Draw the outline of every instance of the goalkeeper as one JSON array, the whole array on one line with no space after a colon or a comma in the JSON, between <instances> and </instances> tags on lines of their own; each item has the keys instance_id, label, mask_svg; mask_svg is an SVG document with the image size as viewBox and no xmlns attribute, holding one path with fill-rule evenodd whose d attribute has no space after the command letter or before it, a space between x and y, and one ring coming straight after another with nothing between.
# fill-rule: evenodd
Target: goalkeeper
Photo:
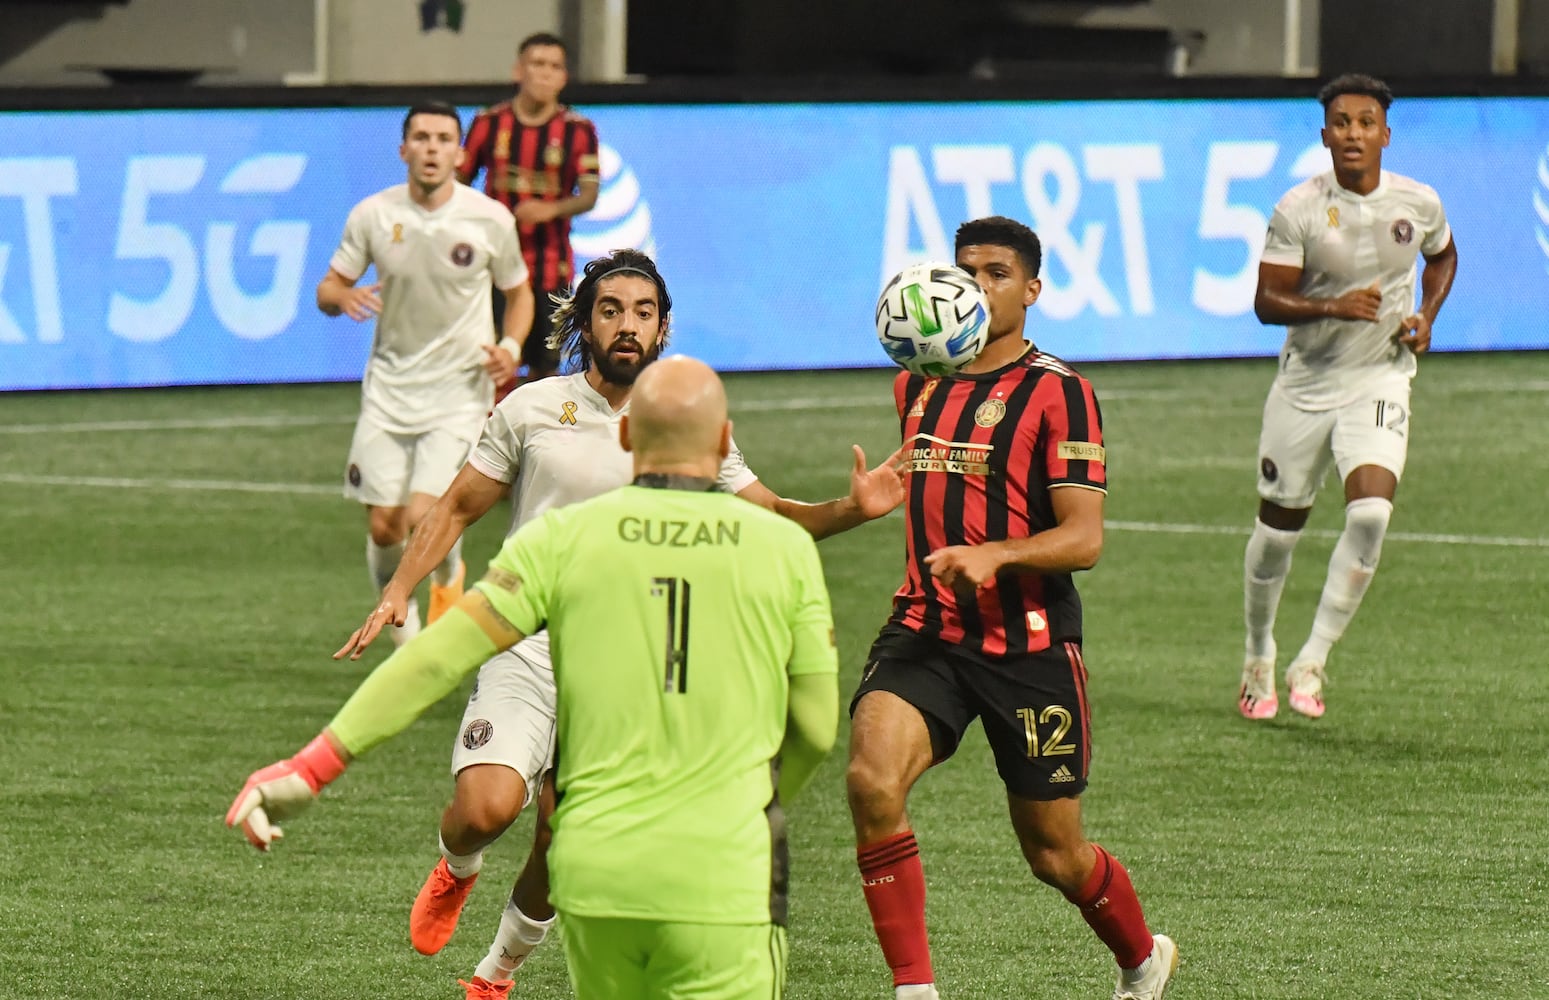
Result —
<instances>
[{"instance_id":1,"label":"goalkeeper","mask_svg":"<svg viewBox=\"0 0 1549 1000\"><path fill-rule=\"evenodd\" d=\"M642 372L620 429L621 444L634 455L634 483L583 503L550 511L513 534L480 582L448 613L374 670L321 734L293 757L251 774L225 818L261 850L280 835L275 822L297 813L354 758L399 732L493 654L548 626L552 638L558 703L558 806L550 859L554 903L564 922L567 961L578 1000L657 997L766 998L784 993L787 858L782 805L806 782L835 740L838 713L837 668L829 600L813 538L795 522L712 488L731 437L724 390L714 372L697 360L680 357L657 362Z\"/></svg>"}]
</instances>

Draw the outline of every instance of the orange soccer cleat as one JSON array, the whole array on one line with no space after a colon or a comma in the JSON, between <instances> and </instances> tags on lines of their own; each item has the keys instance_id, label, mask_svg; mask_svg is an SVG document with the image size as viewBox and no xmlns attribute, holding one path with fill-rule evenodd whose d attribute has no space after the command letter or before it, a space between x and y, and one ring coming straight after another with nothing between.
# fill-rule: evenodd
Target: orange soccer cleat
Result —
<instances>
[{"instance_id":1,"label":"orange soccer cleat","mask_svg":"<svg viewBox=\"0 0 1549 1000\"><path fill-rule=\"evenodd\" d=\"M509 979L490 982L476 975L471 982L458 980L459 985L463 986L466 990L465 1000L506 1000L514 986L514 981Z\"/></svg>"},{"instance_id":2,"label":"orange soccer cleat","mask_svg":"<svg viewBox=\"0 0 1549 1000\"><path fill-rule=\"evenodd\" d=\"M444 858L438 862L414 901L410 916L411 943L418 952L425 955L435 955L446 945L454 932L462 909L477 878L477 873L466 878L459 878L452 874Z\"/></svg>"},{"instance_id":3,"label":"orange soccer cleat","mask_svg":"<svg viewBox=\"0 0 1549 1000\"><path fill-rule=\"evenodd\" d=\"M457 572L453 580L444 586L437 585L432 579L430 586L429 610L427 616L427 624L433 623L460 600L463 595L466 564L459 561Z\"/></svg>"}]
</instances>

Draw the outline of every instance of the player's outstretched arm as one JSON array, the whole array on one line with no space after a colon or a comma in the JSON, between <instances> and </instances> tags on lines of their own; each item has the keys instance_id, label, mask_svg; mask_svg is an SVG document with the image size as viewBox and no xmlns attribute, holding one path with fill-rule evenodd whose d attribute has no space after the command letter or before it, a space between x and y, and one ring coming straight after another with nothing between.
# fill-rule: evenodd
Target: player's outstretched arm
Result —
<instances>
[{"instance_id":1,"label":"player's outstretched arm","mask_svg":"<svg viewBox=\"0 0 1549 1000\"><path fill-rule=\"evenodd\" d=\"M487 599L474 589L458 605L385 660L361 684L322 733L295 755L252 773L227 812L226 825L239 827L253 847L266 851L283 833L277 824L302 812L326 785L339 777L351 760L406 729L423 712L457 688L460 682L494 653L524 638L499 616L499 638L492 638Z\"/></svg>"},{"instance_id":2,"label":"player's outstretched arm","mask_svg":"<svg viewBox=\"0 0 1549 1000\"><path fill-rule=\"evenodd\" d=\"M776 512L798 523L816 539L823 539L887 514L896 508L906 497L907 445L902 446L875 468L867 469L864 450L858 445L853 445L854 464L851 471L851 490L846 497L815 504L780 497L758 480L738 493L739 497Z\"/></svg>"},{"instance_id":3,"label":"player's outstretched arm","mask_svg":"<svg viewBox=\"0 0 1549 1000\"><path fill-rule=\"evenodd\" d=\"M505 491L507 485L485 475L471 465L465 465L445 494L436 501L412 533L398 568L384 590L380 601L364 622L334 655L334 659L358 659L388 624L401 625L406 619L408 600L414 589L447 555L464 530L491 509Z\"/></svg>"},{"instance_id":4,"label":"player's outstretched arm","mask_svg":"<svg viewBox=\"0 0 1549 1000\"><path fill-rule=\"evenodd\" d=\"M790 678L788 715L784 740L780 751L781 765L777 791L782 802L789 803L808 782L835 742L838 728L839 698L837 673L796 674Z\"/></svg>"}]
</instances>

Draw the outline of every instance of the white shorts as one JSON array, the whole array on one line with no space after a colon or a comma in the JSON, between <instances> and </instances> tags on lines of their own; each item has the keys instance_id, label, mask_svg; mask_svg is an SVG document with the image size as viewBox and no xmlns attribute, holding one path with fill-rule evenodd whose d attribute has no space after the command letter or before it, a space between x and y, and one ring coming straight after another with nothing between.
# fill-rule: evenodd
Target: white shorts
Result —
<instances>
[{"instance_id":1,"label":"white shorts","mask_svg":"<svg viewBox=\"0 0 1549 1000\"><path fill-rule=\"evenodd\" d=\"M1364 465L1381 466L1401 479L1405 465L1410 424L1410 383L1407 377L1397 376L1373 382L1358 400L1336 409L1313 411L1301 409L1286 399L1277 385L1272 387L1265 404L1259 449L1259 497L1286 509L1311 508L1331 466L1336 467L1342 483L1352 470Z\"/></svg>"},{"instance_id":2,"label":"white shorts","mask_svg":"<svg viewBox=\"0 0 1549 1000\"><path fill-rule=\"evenodd\" d=\"M474 691L470 697L452 753L452 775L475 764L500 764L521 773L528 789L524 809L536 796L545 773L552 764L555 742L556 693L546 634L528 639L488 660L480 669Z\"/></svg>"},{"instance_id":3,"label":"white shorts","mask_svg":"<svg viewBox=\"0 0 1549 1000\"><path fill-rule=\"evenodd\" d=\"M415 493L439 497L446 491L466 461L481 433L483 417L474 420L448 421L446 425L420 434L397 433L383 428L368 415L363 414L357 422L347 461L344 496L366 505L380 507L405 507Z\"/></svg>"}]
</instances>

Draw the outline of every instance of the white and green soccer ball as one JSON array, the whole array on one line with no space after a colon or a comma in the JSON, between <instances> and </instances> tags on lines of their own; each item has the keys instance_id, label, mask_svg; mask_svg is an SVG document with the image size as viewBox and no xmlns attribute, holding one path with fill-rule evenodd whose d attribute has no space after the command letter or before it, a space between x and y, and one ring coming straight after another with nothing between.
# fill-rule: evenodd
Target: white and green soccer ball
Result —
<instances>
[{"instance_id":1,"label":"white and green soccer ball","mask_svg":"<svg viewBox=\"0 0 1549 1000\"><path fill-rule=\"evenodd\" d=\"M951 375L974 360L986 346L989 332L989 310L983 292L972 276L953 263L927 262L909 265L888 282L878 301L875 314L877 336L889 358L909 372L929 376Z\"/></svg>"}]
</instances>

